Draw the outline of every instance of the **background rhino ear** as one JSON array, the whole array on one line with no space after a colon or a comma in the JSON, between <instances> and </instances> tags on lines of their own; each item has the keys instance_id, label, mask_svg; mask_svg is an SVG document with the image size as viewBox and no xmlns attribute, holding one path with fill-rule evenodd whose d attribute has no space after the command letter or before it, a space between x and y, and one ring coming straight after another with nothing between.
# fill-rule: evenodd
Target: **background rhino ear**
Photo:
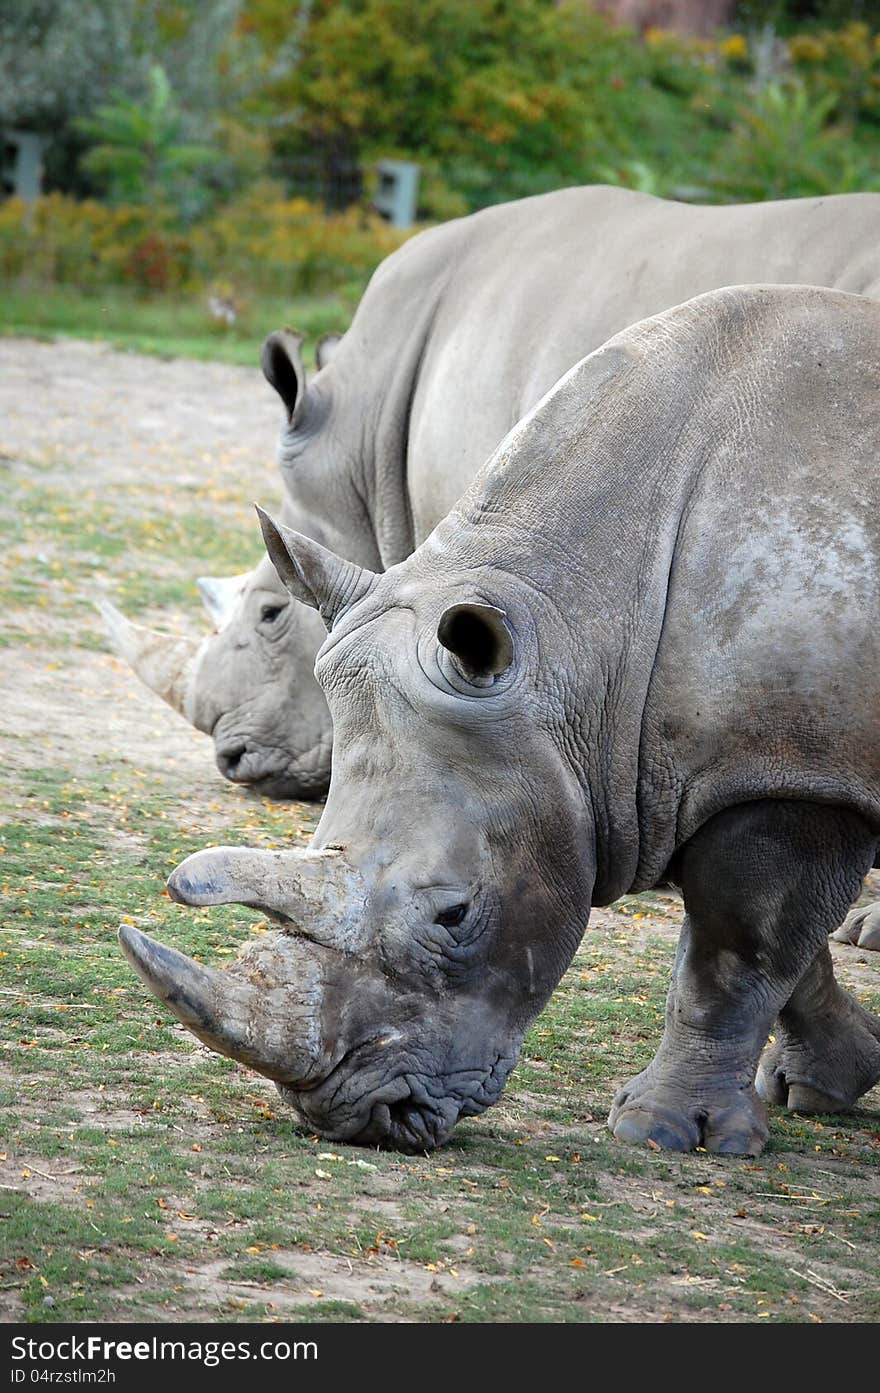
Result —
<instances>
[{"instance_id":1,"label":"background rhino ear","mask_svg":"<svg viewBox=\"0 0 880 1393\"><path fill-rule=\"evenodd\" d=\"M367 594L378 578L374 573L342 558L303 535L275 521L257 505L257 512L268 554L283 584L293 597L318 610L329 631L342 613Z\"/></svg>"},{"instance_id":2,"label":"background rhino ear","mask_svg":"<svg viewBox=\"0 0 880 1393\"><path fill-rule=\"evenodd\" d=\"M328 365L335 356L343 336L338 334L329 333L320 337L316 345L315 353L316 365L319 371Z\"/></svg>"},{"instance_id":3,"label":"background rhino ear","mask_svg":"<svg viewBox=\"0 0 880 1393\"><path fill-rule=\"evenodd\" d=\"M503 611L494 606L475 603L463 603L452 606L445 610L439 622L437 636L440 643L453 657L455 666L468 682L476 686L488 687L511 666L514 654L513 639Z\"/></svg>"},{"instance_id":4,"label":"background rhino ear","mask_svg":"<svg viewBox=\"0 0 880 1393\"><path fill-rule=\"evenodd\" d=\"M306 377L302 354L303 334L286 328L269 334L262 347L261 354L261 367L267 380L281 396L291 423L304 398Z\"/></svg>"}]
</instances>

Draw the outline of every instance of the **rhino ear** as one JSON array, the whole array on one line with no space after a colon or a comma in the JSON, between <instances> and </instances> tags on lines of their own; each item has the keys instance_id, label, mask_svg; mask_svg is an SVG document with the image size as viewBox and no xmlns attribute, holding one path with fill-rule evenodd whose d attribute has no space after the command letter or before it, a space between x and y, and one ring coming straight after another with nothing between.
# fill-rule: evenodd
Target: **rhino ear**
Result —
<instances>
[{"instance_id":1,"label":"rhino ear","mask_svg":"<svg viewBox=\"0 0 880 1393\"><path fill-rule=\"evenodd\" d=\"M333 359L342 341L343 335L329 333L320 337L316 344L315 355L317 370L323 370Z\"/></svg>"},{"instance_id":2,"label":"rhino ear","mask_svg":"<svg viewBox=\"0 0 880 1393\"><path fill-rule=\"evenodd\" d=\"M293 597L318 610L329 631L341 615L371 590L378 578L374 573L342 558L303 535L275 521L257 506L257 512L268 554L283 584Z\"/></svg>"},{"instance_id":3,"label":"rhino ear","mask_svg":"<svg viewBox=\"0 0 880 1393\"><path fill-rule=\"evenodd\" d=\"M302 354L303 335L286 328L269 334L262 347L261 354L261 366L265 377L280 395L287 411L288 419L292 425L304 398L306 377Z\"/></svg>"},{"instance_id":4,"label":"rhino ear","mask_svg":"<svg viewBox=\"0 0 880 1393\"><path fill-rule=\"evenodd\" d=\"M511 666L514 654L513 639L503 611L494 606L475 603L460 603L446 609L440 619L437 632L438 641L452 656L454 665L461 675L474 686L488 687Z\"/></svg>"}]
</instances>

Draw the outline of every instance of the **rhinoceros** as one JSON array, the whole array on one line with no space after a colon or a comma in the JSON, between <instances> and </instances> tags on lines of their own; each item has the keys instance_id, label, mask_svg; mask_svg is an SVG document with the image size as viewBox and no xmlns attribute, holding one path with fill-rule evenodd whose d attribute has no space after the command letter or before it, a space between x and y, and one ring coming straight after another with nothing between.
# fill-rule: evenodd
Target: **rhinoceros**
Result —
<instances>
[{"instance_id":1,"label":"rhinoceros","mask_svg":"<svg viewBox=\"0 0 880 1393\"><path fill-rule=\"evenodd\" d=\"M318 609L329 629L316 668L335 726L331 791L310 849L266 852L225 846L192 854L170 876L170 896L188 905L249 904L281 925L277 938L257 941L228 973L195 962L124 925L121 945L145 983L203 1042L272 1078L309 1128L331 1138L416 1150L442 1143L460 1117L479 1113L498 1098L528 1028L567 968L594 906L670 879L682 889L686 914L668 999L665 1031L654 1061L616 1095L609 1121L618 1139L755 1156L767 1138L767 1100L795 1110L842 1110L880 1079L880 1021L835 984L827 938L856 896L880 839L880 629L880 305L862 297L800 286L726 288L631 327L573 368L503 442L463 498L409 559L378 575L263 517L267 549L292 597ZM760 1057L777 1014L776 1043Z\"/></svg>"},{"instance_id":2,"label":"rhinoceros","mask_svg":"<svg viewBox=\"0 0 880 1393\"><path fill-rule=\"evenodd\" d=\"M348 333L307 386L298 337L282 331L269 337L262 354L264 371L283 401L286 417L280 450L287 524L359 565L378 570L402 561L447 513L504 435L573 364L624 327L704 291L735 283L796 281L880 296L880 195L866 194L727 207L689 207L614 187L571 189L496 207L421 233L385 261L373 277ZM246 585L217 591L218 636L189 646L142 629L107 611L116 646L150 685L214 740L217 764L225 777L282 797L313 797L325 791L330 770L330 718L311 669L324 632L317 617L292 605L269 563L261 564Z\"/></svg>"}]
</instances>

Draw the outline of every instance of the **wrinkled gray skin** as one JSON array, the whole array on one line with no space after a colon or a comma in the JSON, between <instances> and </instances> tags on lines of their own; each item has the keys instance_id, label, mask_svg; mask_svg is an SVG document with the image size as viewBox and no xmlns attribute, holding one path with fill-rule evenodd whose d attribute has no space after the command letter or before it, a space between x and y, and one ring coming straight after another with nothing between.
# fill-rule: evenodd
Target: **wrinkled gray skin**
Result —
<instances>
[{"instance_id":1,"label":"wrinkled gray skin","mask_svg":"<svg viewBox=\"0 0 880 1393\"><path fill-rule=\"evenodd\" d=\"M404 560L447 513L504 435L573 364L624 327L702 292L735 283L796 281L880 296L880 196L872 194L715 208L670 203L615 187L572 189L496 207L424 232L386 260L375 274L342 343L322 346L319 375L307 387L297 335L273 334L264 349L263 368L283 400L286 416L279 457L286 490L284 522L363 567L380 570ZM293 612L270 567L262 565L216 637L190 652L181 678L179 647L169 647L170 670L155 680L155 635L144 635L151 666L146 680L199 728L213 736L218 767L228 779L256 785L273 796L310 797L324 792L330 774L331 720L311 670L324 631L314 618ZM117 619L116 644L130 660L137 643L120 643Z\"/></svg>"},{"instance_id":2,"label":"wrinkled gray skin","mask_svg":"<svg viewBox=\"0 0 880 1393\"><path fill-rule=\"evenodd\" d=\"M478 1112L497 1099L530 1022L542 1008L578 946L591 908L671 878L682 887L686 912L661 1045L651 1065L617 1094L609 1121L619 1139L757 1155L767 1137L766 1100L801 1109L840 1111L880 1079L880 1022L835 985L827 943L876 857L880 824L878 709L880 570L880 306L864 298L811 289L747 287L713 293L631 328L578 365L507 438L454 510L409 560L377 576L262 518L269 552L292 595L320 608L330 629L316 666L336 727L330 796L309 853L217 848L187 858L168 881L172 896L193 906L238 901L272 914L283 930L227 973L207 969L126 928L124 950L145 981L205 1042L274 1078L307 1125L328 1137L416 1150L444 1141L458 1117ZM760 1057L777 1016L777 1042Z\"/></svg>"}]
</instances>

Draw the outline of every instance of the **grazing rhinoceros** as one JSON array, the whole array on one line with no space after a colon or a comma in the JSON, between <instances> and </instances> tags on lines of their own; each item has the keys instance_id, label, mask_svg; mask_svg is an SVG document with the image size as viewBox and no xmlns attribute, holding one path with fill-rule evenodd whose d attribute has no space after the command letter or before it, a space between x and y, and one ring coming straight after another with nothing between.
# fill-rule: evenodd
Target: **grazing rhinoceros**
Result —
<instances>
[{"instance_id":1,"label":"grazing rhinoceros","mask_svg":"<svg viewBox=\"0 0 880 1393\"><path fill-rule=\"evenodd\" d=\"M729 207L693 207L614 188L571 189L485 210L418 235L380 266L331 362L322 351L319 374L307 387L297 337L272 334L263 351L264 371L283 399L287 420L279 454L287 493L284 522L349 559L376 571L403 560L449 510L503 436L573 364L624 327L702 292L732 283L796 281L880 296L880 195L868 194ZM107 612L117 646L150 685L214 740L217 764L225 776L277 796L314 796L327 789L332 727L312 670L323 631L315 616L291 604L268 562L258 568L234 605L229 588L219 599L220 634L199 646L156 635Z\"/></svg>"},{"instance_id":2,"label":"grazing rhinoceros","mask_svg":"<svg viewBox=\"0 0 880 1393\"><path fill-rule=\"evenodd\" d=\"M880 627L880 305L861 297L803 287L739 287L708 294L631 328L576 366L506 438L459 504L409 559L379 576L264 518L267 548L292 596L318 608L330 630L316 667L336 728L332 786L311 850L274 852L219 847L189 856L169 878L171 897L191 905L243 902L282 924L279 936L254 943L229 973L203 966L123 926L124 951L146 983L203 1042L273 1078L309 1127L328 1137L416 1150L443 1142L459 1117L479 1113L497 1099L530 1024L567 968L594 906L671 878L682 888L686 913L660 1048L652 1064L618 1093L609 1121L619 1139L757 1155L768 1133L762 1097L798 1109L844 1109L880 1079L880 1022L835 985L826 938L855 898L880 838ZM777 1040L755 1079L760 1054L778 1014Z\"/></svg>"}]
</instances>

